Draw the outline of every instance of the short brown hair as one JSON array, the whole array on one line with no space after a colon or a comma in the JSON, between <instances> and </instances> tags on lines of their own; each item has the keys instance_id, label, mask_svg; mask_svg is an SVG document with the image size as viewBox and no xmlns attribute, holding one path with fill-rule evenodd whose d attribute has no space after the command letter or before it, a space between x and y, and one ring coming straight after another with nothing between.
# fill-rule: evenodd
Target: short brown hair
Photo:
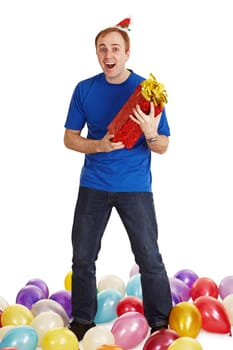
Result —
<instances>
[{"instance_id":1,"label":"short brown hair","mask_svg":"<svg viewBox=\"0 0 233 350\"><path fill-rule=\"evenodd\" d=\"M109 27L107 28L102 30L96 35L95 40L95 46L97 49L97 42L100 37L103 36L103 37L109 33L114 32L115 32L119 33L122 37L125 43L126 52L127 51L128 51L130 47L130 39L128 34L127 31L124 30L117 27Z\"/></svg>"}]
</instances>

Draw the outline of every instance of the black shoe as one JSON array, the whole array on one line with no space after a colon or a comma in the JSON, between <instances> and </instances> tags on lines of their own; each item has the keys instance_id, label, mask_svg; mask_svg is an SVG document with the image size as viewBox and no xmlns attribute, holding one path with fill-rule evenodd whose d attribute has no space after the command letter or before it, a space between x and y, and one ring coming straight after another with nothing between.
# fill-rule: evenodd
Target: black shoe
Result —
<instances>
[{"instance_id":1,"label":"black shoe","mask_svg":"<svg viewBox=\"0 0 233 350\"><path fill-rule=\"evenodd\" d=\"M166 323L165 325L161 325L153 327L151 329L150 333L151 335L155 332L162 329L168 329L168 325Z\"/></svg>"},{"instance_id":2,"label":"black shoe","mask_svg":"<svg viewBox=\"0 0 233 350\"><path fill-rule=\"evenodd\" d=\"M91 328L95 327L97 325L94 323L88 323L86 324L78 322L74 320L73 321L69 323L68 328L70 330L75 334L79 341L81 341L83 338L86 332Z\"/></svg>"}]
</instances>

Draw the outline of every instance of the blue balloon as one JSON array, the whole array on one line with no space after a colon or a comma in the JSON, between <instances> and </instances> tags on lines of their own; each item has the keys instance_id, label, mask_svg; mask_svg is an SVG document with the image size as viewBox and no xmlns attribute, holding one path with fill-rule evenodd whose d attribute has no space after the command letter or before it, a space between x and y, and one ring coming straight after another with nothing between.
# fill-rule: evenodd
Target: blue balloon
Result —
<instances>
[{"instance_id":1,"label":"blue balloon","mask_svg":"<svg viewBox=\"0 0 233 350\"><path fill-rule=\"evenodd\" d=\"M119 291L114 289L109 288L101 291L97 294L97 311L94 320L95 323L104 323L109 322L117 318L117 314L116 310L118 302L123 298L123 296Z\"/></svg>"},{"instance_id":2,"label":"blue balloon","mask_svg":"<svg viewBox=\"0 0 233 350\"><path fill-rule=\"evenodd\" d=\"M141 299L142 299L142 292L141 281L141 277L140 273L133 275L129 280L126 286L126 294L129 296L135 296Z\"/></svg>"},{"instance_id":3,"label":"blue balloon","mask_svg":"<svg viewBox=\"0 0 233 350\"><path fill-rule=\"evenodd\" d=\"M16 326L8 331L3 337L0 343L0 349L3 349L9 347L15 347L21 350L36 350L38 342L38 336L35 330L30 326Z\"/></svg>"}]
</instances>

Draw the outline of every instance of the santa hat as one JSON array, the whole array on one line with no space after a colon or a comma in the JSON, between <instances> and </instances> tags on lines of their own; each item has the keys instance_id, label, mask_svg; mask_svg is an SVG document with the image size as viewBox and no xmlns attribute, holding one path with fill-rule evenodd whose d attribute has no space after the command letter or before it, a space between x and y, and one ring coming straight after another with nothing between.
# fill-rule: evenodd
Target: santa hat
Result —
<instances>
[{"instance_id":1,"label":"santa hat","mask_svg":"<svg viewBox=\"0 0 233 350\"><path fill-rule=\"evenodd\" d=\"M130 28L129 27L131 22L131 18L127 17L129 18L126 18L121 21L117 24L115 26L120 28L121 29L128 31L130 31Z\"/></svg>"}]
</instances>

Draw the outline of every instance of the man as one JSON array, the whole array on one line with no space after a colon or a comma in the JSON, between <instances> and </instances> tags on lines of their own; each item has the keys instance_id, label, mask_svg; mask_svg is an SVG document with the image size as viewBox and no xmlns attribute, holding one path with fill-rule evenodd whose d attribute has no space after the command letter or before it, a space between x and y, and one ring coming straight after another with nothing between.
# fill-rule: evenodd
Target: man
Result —
<instances>
[{"instance_id":1,"label":"man","mask_svg":"<svg viewBox=\"0 0 233 350\"><path fill-rule=\"evenodd\" d=\"M107 127L138 85L145 79L125 67L130 55L130 40L127 30L114 26L103 30L96 35L95 42L97 58L103 72L78 83L73 92L65 125L64 144L68 148L85 154L85 160L81 171L79 192L74 217L72 232L73 257L72 264L72 312L73 320L68 327L76 334L78 341L82 339L87 330L95 326L94 319L97 308L96 281L96 262L101 244L101 240L113 208L118 212L128 235L133 253L140 270L143 299L144 313L151 328L151 333L161 328L167 328L169 315L172 305L172 301L168 276L159 250L157 224L151 186L151 151L160 154L166 152L168 147L170 132L165 110L158 116L154 118L154 106L151 102L149 115L143 113L140 107L136 105L130 118L141 127L143 134L132 149L126 149L121 141L117 142L112 141L114 135L107 132ZM83 126L87 126L87 137L82 135Z\"/></svg>"}]
</instances>

